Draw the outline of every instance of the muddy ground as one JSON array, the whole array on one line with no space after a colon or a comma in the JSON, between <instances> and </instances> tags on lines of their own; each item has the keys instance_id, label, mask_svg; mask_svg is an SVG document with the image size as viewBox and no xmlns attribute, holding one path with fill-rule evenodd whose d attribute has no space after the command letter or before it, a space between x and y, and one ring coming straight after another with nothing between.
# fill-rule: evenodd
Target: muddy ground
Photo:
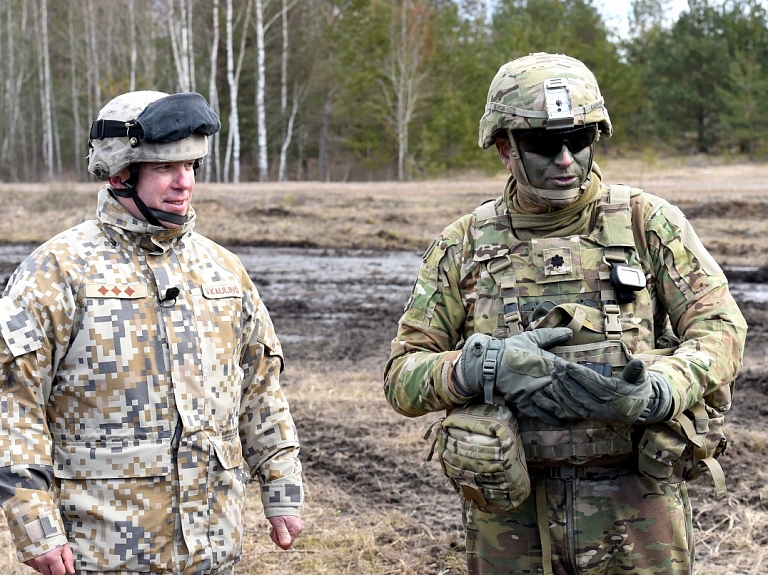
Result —
<instances>
[{"instance_id":1,"label":"muddy ground","mask_svg":"<svg viewBox=\"0 0 768 575\"><path fill-rule=\"evenodd\" d=\"M425 462L427 447L419 431L437 415L413 420L394 414L380 391L383 367L424 248L443 226L501 190L504 178L401 184L268 184L253 187L201 186L195 203L200 220L198 230L233 248L243 259L270 310L288 362L283 380L300 433L307 486L307 528L296 553L280 556L271 566L270 573L461 574L463 545L458 501L434 462ZM744 371L737 381L733 408L727 419L730 444L722 460L730 495L715 502L712 483L707 477L691 484L697 540L698 572L705 575L763 573L768 560L768 366L765 351L768 340L768 263L768 167L678 165L655 171L643 166L613 166L623 177L612 180L641 186L680 205L716 259L726 268L749 327ZM0 220L0 242L35 243L93 214L93 187L17 187L0 184L0 208L8 216ZM246 547L242 573L259 573L275 552L259 532ZM0 252L0 283L30 246L21 245Z\"/></svg>"}]
</instances>

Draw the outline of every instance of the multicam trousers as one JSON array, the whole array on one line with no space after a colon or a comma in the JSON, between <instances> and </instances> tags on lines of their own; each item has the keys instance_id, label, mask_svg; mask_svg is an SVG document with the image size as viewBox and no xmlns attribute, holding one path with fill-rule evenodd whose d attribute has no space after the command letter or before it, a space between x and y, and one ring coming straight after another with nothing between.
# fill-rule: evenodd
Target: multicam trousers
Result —
<instances>
[{"instance_id":1,"label":"multicam trousers","mask_svg":"<svg viewBox=\"0 0 768 575\"><path fill-rule=\"evenodd\" d=\"M466 532L468 575L530 574L581 575L606 575L631 573L635 575L689 575L692 571L694 552L691 510L686 485L659 482L622 467L581 469L566 467L531 472L533 493L519 508L510 512L488 513L482 511L473 503L463 500L463 518ZM539 515L546 518L547 527L541 535L537 519ZM542 555L552 556L546 570Z\"/></svg>"}]
</instances>

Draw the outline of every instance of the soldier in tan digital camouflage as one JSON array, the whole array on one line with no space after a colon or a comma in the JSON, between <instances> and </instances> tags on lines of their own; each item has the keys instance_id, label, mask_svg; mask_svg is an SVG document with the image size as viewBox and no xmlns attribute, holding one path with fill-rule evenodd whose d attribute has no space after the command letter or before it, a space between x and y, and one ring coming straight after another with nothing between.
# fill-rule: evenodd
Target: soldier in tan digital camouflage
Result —
<instances>
[{"instance_id":1,"label":"soldier in tan digital camouflage","mask_svg":"<svg viewBox=\"0 0 768 575\"><path fill-rule=\"evenodd\" d=\"M581 62L567 56L536 53L504 64L493 79L479 129L480 147L494 147L511 175L502 195L448 226L427 250L396 335L385 373L385 395L396 411L411 417L446 410L446 417L435 422L425 435L436 434L433 447L448 478L461 497L469 574L543 573L548 574L690 574L694 559L692 517L686 482L711 471L717 495L725 493L725 479L716 457L724 450L723 418L731 403L732 385L741 368L747 326L728 289L726 278L679 209L662 199L624 185L606 185L592 152L599 137L611 137L612 125L594 75Z\"/></svg>"},{"instance_id":2,"label":"soldier in tan digital camouflage","mask_svg":"<svg viewBox=\"0 0 768 575\"><path fill-rule=\"evenodd\" d=\"M241 554L246 487L251 477L259 480L264 511L272 526L271 540L286 550L302 531L303 492L297 433L278 379L284 360L269 314L238 257L194 231L195 213L190 204L195 184L195 173L208 148L207 138L221 128L218 118L201 95L139 91L117 96L102 109L90 132L89 171L108 183L99 190L97 217L57 235L33 252L15 271L0 301L0 426L0 497L19 559L46 575L105 573L232 574Z\"/></svg>"}]
</instances>

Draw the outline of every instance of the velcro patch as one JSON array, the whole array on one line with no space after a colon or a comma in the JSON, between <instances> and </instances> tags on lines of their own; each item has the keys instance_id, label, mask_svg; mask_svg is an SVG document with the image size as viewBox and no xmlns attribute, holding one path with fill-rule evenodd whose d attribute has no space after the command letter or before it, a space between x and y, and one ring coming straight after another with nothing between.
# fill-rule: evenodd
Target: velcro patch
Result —
<instances>
[{"instance_id":1,"label":"velcro patch","mask_svg":"<svg viewBox=\"0 0 768 575\"><path fill-rule=\"evenodd\" d=\"M570 248L564 247L558 248L551 248L543 250L544 268L544 276L567 275L572 274L573 268L573 263Z\"/></svg>"},{"instance_id":2,"label":"velcro patch","mask_svg":"<svg viewBox=\"0 0 768 575\"><path fill-rule=\"evenodd\" d=\"M147 297L148 293L146 284L141 283L123 284L104 284L88 283L85 287L85 297L90 298L108 298L131 299L135 299Z\"/></svg>"},{"instance_id":3,"label":"velcro patch","mask_svg":"<svg viewBox=\"0 0 768 575\"><path fill-rule=\"evenodd\" d=\"M242 297L242 290L240 285L235 283L219 283L215 284L202 286L202 292L205 297L209 299L216 299L232 297Z\"/></svg>"}]
</instances>

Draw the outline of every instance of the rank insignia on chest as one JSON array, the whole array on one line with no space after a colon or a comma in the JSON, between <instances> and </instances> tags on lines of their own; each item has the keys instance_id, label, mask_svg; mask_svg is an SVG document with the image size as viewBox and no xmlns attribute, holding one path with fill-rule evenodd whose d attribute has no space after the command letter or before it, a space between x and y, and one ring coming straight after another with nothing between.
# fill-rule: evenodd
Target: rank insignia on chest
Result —
<instances>
[{"instance_id":1,"label":"rank insignia on chest","mask_svg":"<svg viewBox=\"0 0 768 575\"><path fill-rule=\"evenodd\" d=\"M544 265L544 276L568 275L572 273L573 267L572 257L570 248L564 247L546 249L543 251Z\"/></svg>"},{"instance_id":2,"label":"rank insignia on chest","mask_svg":"<svg viewBox=\"0 0 768 575\"><path fill-rule=\"evenodd\" d=\"M108 298L127 299L137 299L147 297L148 292L146 284L141 283L119 284L107 284L87 283L85 286L85 297L90 298L104 299Z\"/></svg>"}]
</instances>

